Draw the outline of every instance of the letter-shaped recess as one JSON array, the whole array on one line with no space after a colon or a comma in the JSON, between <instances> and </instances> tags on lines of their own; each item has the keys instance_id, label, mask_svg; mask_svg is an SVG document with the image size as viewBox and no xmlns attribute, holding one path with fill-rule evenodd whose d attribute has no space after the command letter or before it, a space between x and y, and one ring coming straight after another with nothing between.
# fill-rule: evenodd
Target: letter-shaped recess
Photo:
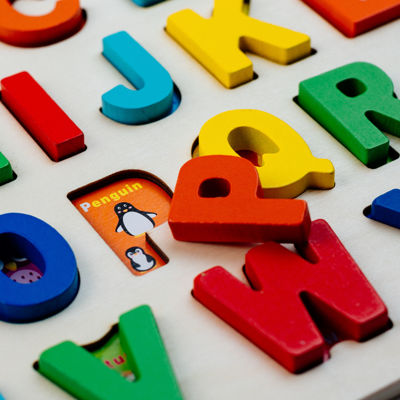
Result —
<instances>
[{"instance_id":1,"label":"letter-shaped recess","mask_svg":"<svg viewBox=\"0 0 400 400\"><path fill-rule=\"evenodd\" d=\"M166 31L170 35L196 59L227 88L231 88L247 82L253 79L253 66L251 61L242 51L248 51L281 64L288 64L308 56L311 52L310 38L306 34L299 33L252 18L247 15L248 3L243 0L215 0L213 15L210 19L203 18L188 8L168 16Z\"/></svg>"},{"instance_id":2,"label":"letter-shaped recess","mask_svg":"<svg viewBox=\"0 0 400 400\"><path fill-rule=\"evenodd\" d=\"M142 124L158 120L174 112L178 105L174 104L174 84L168 72L137 42L125 30L103 38L103 55L137 90L132 90L120 84L102 96L102 112L111 119L126 124Z\"/></svg>"},{"instance_id":3,"label":"letter-shaped recess","mask_svg":"<svg viewBox=\"0 0 400 400\"><path fill-rule=\"evenodd\" d=\"M400 101L393 96L393 84L390 78L379 68L369 63L357 62L330 71L301 82L299 86L299 94L298 99L299 105L346 147L361 161L369 167L377 167L386 163L389 158L389 141L383 131L400 137Z\"/></svg>"},{"instance_id":4,"label":"letter-shaped recess","mask_svg":"<svg viewBox=\"0 0 400 400\"><path fill-rule=\"evenodd\" d=\"M140 170L124 170L116 173L77 189L67 195L68 197L80 213L92 226L134 275L142 275L152 271L168 263L168 257L152 239L150 232L154 232L159 226L167 222L172 194L170 188L156 176Z\"/></svg>"},{"instance_id":5,"label":"letter-shaped recess","mask_svg":"<svg viewBox=\"0 0 400 400\"><path fill-rule=\"evenodd\" d=\"M199 135L199 155L225 155L238 156L238 151L250 151L257 154L260 159L260 166L256 167L259 175L264 197L273 198L290 198L298 196L309 187L327 189L334 187L334 167L329 160L314 157L307 145L300 135L284 122L275 116L259 110L233 110L219 114L208 121L202 128Z\"/></svg>"},{"instance_id":6,"label":"letter-shaped recess","mask_svg":"<svg viewBox=\"0 0 400 400\"><path fill-rule=\"evenodd\" d=\"M41 279L28 285L17 283L10 279L4 274L0 272L0 320L11 322L26 322L39 320L59 312L70 304L76 296L79 288L79 276L74 255L66 240L54 229L49 225L41 220L29 215L14 213L0 215L0 243L6 247L11 247L18 253L32 261L43 273Z\"/></svg>"},{"instance_id":7,"label":"letter-shaped recess","mask_svg":"<svg viewBox=\"0 0 400 400\"><path fill-rule=\"evenodd\" d=\"M73 155L86 149L84 142L84 134L38 83L32 77L28 72L22 72L1 80L1 100L6 106L53 161L59 161Z\"/></svg>"},{"instance_id":8,"label":"letter-shaped recess","mask_svg":"<svg viewBox=\"0 0 400 400\"><path fill-rule=\"evenodd\" d=\"M13 8L11 0L0 0L0 41L2 41L17 46L39 46L53 43L66 38L77 32L85 24L85 17L82 9L81 9L79 0L59 0L51 13L41 16L30 16L22 14Z\"/></svg>"},{"instance_id":9,"label":"letter-shaped recess","mask_svg":"<svg viewBox=\"0 0 400 400\"><path fill-rule=\"evenodd\" d=\"M147 7L161 2L165 0L132 0L133 2L139 6L143 7Z\"/></svg>"},{"instance_id":10,"label":"letter-shaped recess","mask_svg":"<svg viewBox=\"0 0 400 400\"><path fill-rule=\"evenodd\" d=\"M400 16L400 0L309 0L302 0L331 23L346 36L350 37L354 37L397 18Z\"/></svg>"},{"instance_id":11,"label":"letter-shaped recess","mask_svg":"<svg viewBox=\"0 0 400 400\"><path fill-rule=\"evenodd\" d=\"M283 242L302 242L307 239L310 225L310 218L306 201L300 200L278 199L265 199L258 197L261 189L257 172L251 162L243 158L230 156L205 156L193 159L184 164L179 173L168 222L175 239L185 241L210 242L250 242L254 243L272 240Z\"/></svg>"},{"instance_id":12,"label":"letter-shaped recess","mask_svg":"<svg viewBox=\"0 0 400 400\"><path fill-rule=\"evenodd\" d=\"M14 176L12 168L10 163L8 159L1 153L0 154L0 185L8 182L12 180Z\"/></svg>"},{"instance_id":13,"label":"letter-shaped recess","mask_svg":"<svg viewBox=\"0 0 400 400\"><path fill-rule=\"evenodd\" d=\"M400 229L400 189L394 189L385 193L378 197L373 201L371 206L367 207L364 212L367 217L383 223Z\"/></svg>"},{"instance_id":14,"label":"letter-shaped recess","mask_svg":"<svg viewBox=\"0 0 400 400\"><path fill-rule=\"evenodd\" d=\"M108 400L112 399L125 400L131 399L144 400L183 400L178 386L151 309L147 306L140 306L120 316L119 327L119 333L122 347L126 354L128 363L136 378L135 382L129 382L117 373L109 369L106 365L84 349L71 342L64 342L45 351L41 354L37 367L39 372L78 399L87 399Z\"/></svg>"},{"instance_id":15,"label":"letter-shaped recess","mask_svg":"<svg viewBox=\"0 0 400 400\"><path fill-rule=\"evenodd\" d=\"M328 349L321 334L313 322L303 303L305 299L324 320L345 338L359 341L368 338L386 328L389 323L386 307L325 220L317 220L312 223L309 242L298 249L310 262L305 260L277 243L270 242L251 249L246 256L245 273L253 288L249 288L221 267L215 267L197 276L194 282L193 294L195 298L272 357L291 372L299 372L323 361L323 357Z\"/></svg>"}]
</instances>

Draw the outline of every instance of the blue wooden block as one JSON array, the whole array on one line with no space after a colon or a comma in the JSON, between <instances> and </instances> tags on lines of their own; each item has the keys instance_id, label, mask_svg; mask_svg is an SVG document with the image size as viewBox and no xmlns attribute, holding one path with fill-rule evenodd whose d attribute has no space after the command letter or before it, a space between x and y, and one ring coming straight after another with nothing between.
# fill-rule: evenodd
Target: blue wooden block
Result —
<instances>
[{"instance_id":1,"label":"blue wooden block","mask_svg":"<svg viewBox=\"0 0 400 400\"><path fill-rule=\"evenodd\" d=\"M144 7L150 6L161 2L165 0L133 0L134 3L139 6Z\"/></svg>"},{"instance_id":2,"label":"blue wooden block","mask_svg":"<svg viewBox=\"0 0 400 400\"><path fill-rule=\"evenodd\" d=\"M103 55L137 90L130 89L122 85L117 86L102 96L102 113L111 119L126 124L140 124L152 122L162 118L174 111L174 84L168 72L138 43L126 31L122 31L103 38Z\"/></svg>"},{"instance_id":3,"label":"blue wooden block","mask_svg":"<svg viewBox=\"0 0 400 400\"><path fill-rule=\"evenodd\" d=\"M79 287L79 276L75 258L71 248L64 238L53 228L43 221L30 215L16 213L0 214L0 245L14 248L22 255L27 258L43 272L42 278L35 282L28 284L17 283L9 278L4 273L0 272L0 320L11 322L28 322L43 319L60 311L69 305L77 294Z\"/></svg>"},{"instance_id":4,"label":"blue wooden block","mask_svg":"<svg viewBox=\"0 0 400 400\"><path fill-rule=\"evenodd\" d=\"M394 189L376 198L371 205L370 209L368 209L369 213L366 214L367 217L386 224L400 229L400 189Z\"/></svg>"}]
</instances>

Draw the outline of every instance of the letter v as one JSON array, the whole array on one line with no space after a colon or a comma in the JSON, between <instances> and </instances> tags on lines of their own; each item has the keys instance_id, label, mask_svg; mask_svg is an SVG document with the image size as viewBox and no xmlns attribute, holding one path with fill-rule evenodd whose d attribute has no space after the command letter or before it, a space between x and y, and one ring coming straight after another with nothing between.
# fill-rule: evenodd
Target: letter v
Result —
<instances>
[{"instance_id":1,"label":"letter v","mask_svg":"<svg viewBox=\"0 0 400 400\"><path fill-rule=\"evenodd\" d=\"M136 308L120 316L119 329L121 345L127 356L128 363L136 378L133 383L126 380L115 371L110 369L87 351L71 342L64 342L45 351L41 354L38 364L39 372L77 398L88 400L103 400L116 399L120 400L135 399L158 400L162 399L179 400L183 399L178 386L154 318L149 306L144 305Z\"/></svg>"}]
</instances>

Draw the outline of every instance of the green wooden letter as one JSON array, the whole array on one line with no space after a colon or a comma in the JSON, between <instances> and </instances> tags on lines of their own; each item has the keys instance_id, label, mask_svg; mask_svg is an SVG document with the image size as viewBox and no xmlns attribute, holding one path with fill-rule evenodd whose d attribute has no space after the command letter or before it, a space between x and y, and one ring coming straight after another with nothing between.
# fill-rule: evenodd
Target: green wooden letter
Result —
<instances>
[{"instance_id":1,"label":"green wooden letter","mask_svg":"<svg viewBox=\"0 0 400 400\"><path fill-rule=\"evenodd\" d=\"M345 146L360 160L369 167L375 167L385 164L389 157L389 141L383 132L400 136L400 101L393 96L393 82L381 69L369 63L357 62L338 68L301 82L299 86L299 92L298 101L300 106Z\"/></svg>"},{"instance_id":2,"label":"green wooden letter","mask_svg":"<svg viewBox=\"0 0 400 400\"><path fill-rule=\"evenodd\" d=\"M87 351L71 342L64 342L45 351L41 354L38 364L38 370L42 374L78 399L93 400L126 400L130 399L141 400L183 400L151 310L148 306L141 306L120 316L119 329L121 344L126 354L128 363L136 378L134 382L127 381L116 371L109 368Z\"/></svg>"},{"instance_id":3,"label":"green wooden letter","mask_svg":"<svg viewBox=\"0 0 400 400\"><path fill-rule=\"evenodd\" d=\"M11 165L7 158L1 153L0 154L0 184L3 184L13 180L13 173Z\"/></svg>"}]
</instances>

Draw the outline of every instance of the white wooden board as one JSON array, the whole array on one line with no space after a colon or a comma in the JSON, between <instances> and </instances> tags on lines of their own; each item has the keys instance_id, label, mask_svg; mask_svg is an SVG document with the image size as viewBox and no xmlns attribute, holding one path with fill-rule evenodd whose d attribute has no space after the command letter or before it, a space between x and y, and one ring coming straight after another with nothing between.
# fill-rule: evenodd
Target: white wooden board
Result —
<instances>
[{"instance_id":1,"label":"white wooden board","mask_svg":"<svg viewBox=\"0 0 400 400\"><path fill-rule=\"evenodd\" d=\"M81 288L75 301L64 311L44 321L19 325L0 322L0 391L7 400L67 399L71 397L33 370L32 365L43 350L64 340L85 344L100 338L118 318L120 314L144 303L152 307L184 397L189 400L339 399L350 400L365 398L386 399L400 391L400 304L399 231L365 218L361 212L375 197L392 188L399 187L400 159L375 170L368 169L304 112L292 101L301 80L353 61L368 61L380 67L393 79L396 92L400 93L400 53L399 49L400 23L395 21L350 41L299 0L252 0L250 16L309 34L317 54L291 66L281 66L251 55L259 79L233 90L226 90L163 31L167 16L184 8L191 8L204 16L211 16L212 0L170 0L142 10L129 0L81 0L89 18L83 30L66 41L42 48L22 49L0 43L0 78L26 70L40 83L85 133L88 150L59 163L52 162L4 107L0 106L0 149L12 163L18 179L0 188L0 213L15 212L27 213L42 219L57 229L70 244L76 255L81 278ZM255 108L274 114L289 124L306 140L315 156L331 159L336 169L336 187L329 191L309 191L300 197L308 201L313 220L321 217L328 221L387 305L394 328L367 343L344 342L334 347L329 361L301 375L292 375L192 298L190 294L194 276L211 267L220 264L244 281L241 269L248 246L179 243L174 241L166 225L153 236L170 258L168 265L142 277L134 277L66 198L68 192L117 171L128 169L144 169L158 176L173 188L181 165L190 158L191 146L201 127L209 119L220 112L239 108ZM128 82L101 56L102 37L125 29L169 71L182 93L182 105L172 116L151 124L136 127L115 123L100 114L101 95L117 84ZM18 0L16 7L27 12L41 13L51 9L54 1ZM400 139L391 138L393 147L400 151ZM391 384L391 390L375 394Z\"/></svg>"}]
</instances>

